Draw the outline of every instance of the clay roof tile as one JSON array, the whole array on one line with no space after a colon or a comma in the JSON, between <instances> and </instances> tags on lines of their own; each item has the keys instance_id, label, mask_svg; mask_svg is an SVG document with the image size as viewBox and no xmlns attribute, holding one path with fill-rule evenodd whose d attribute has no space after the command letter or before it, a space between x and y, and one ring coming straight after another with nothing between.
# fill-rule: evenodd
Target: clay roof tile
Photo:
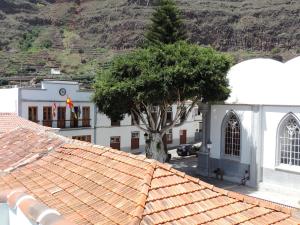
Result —
<instances>
[{"instance_id":1,"label":"clay roof tile","mask_svg":"<svg viewBox=\"0 0 300 225\"><path fill-rule=\"evenodd\" d=\"M230 224L254 222L261 224L269 224L269 222L285 225L287 220L291 225L299 223L299 219L292 215L294 209L221 189L171 168L171 166L137 156L132 155L105 147L97 147L76 142L76 143L63 144L56 146L46 154L0 177L0 186L4 188L17 187L22 187L29 193L48 207L57 209L67 220L76 224L158 224L162 223L177 224L197 224L201 223L214 224ZM21 204L29 204L32 209L36 208L30 199ZM10 142L7 146L18 143L19 136ZM11 196L11 202L15 202L18 197L17 193ZM4 139L0 139L0 152L5 150L2 144ZM61 220L57 220L57 224L65 224ZM38 138L34 133L30 138ZM24 212L30 206L24 206ZM0 199L6 199L0 195Z\"/></svg>"}]
</instances>

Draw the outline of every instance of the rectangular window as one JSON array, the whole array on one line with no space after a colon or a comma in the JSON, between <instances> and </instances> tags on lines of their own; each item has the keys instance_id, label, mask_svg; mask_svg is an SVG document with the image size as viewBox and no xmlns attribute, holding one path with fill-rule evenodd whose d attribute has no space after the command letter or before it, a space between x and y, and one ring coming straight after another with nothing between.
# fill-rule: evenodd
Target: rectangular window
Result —
<instances>
[{"instance_id":1,"label":"rectangular window","mask_svg":"<svg viewBox=\"0 0 300 225\"><path fill-rule=\"evenodd\" d=\"M110 137L110 147L116 149L120 150L120 136L114 136Z\"/></svg>"},{"instance_id":2,"label":"rectangular window","mask_svg":"<svg viewBox=\"0 0 300 225\"><path fill-rule=\"evenodd\" d=\"M48 127L52 127L52 107L50 106L46 106L44 107L43 108L43 125Z\"/></svg>"},{"instance_id":3,"label":"rectangular window","mask_svg":"<svg viewBox=\"0 0 300 225\"><path fill-rule=\"evenodd\" d=\"M38 122L38 107L28 107L28 120L35 122Z\"/></svg>"},{"instance_id":4,"label":"rectangular window","mask_svg":"<svg viewBox=\"0 0 300 225\"><path fill-rule=\"evenodd\" d=\"M78 108L76 105L73 110L75 111L71 112L70 125L71 128L77 128L78 126Z\"/></svg>"},{"instance_id":5,"label":"rectangular window","mask_svg":"<svg viewBox=\"0 0 300 225\"><path fill-rule=\"evenodd\" d=\"M131 149L139 149L139 138L140 132L138 131L133 131L135 132L131 132Z\"/></svg>"},{"instance_id":6,"label":"rectangular window","mask_svg":"<svg viewBox=\"0 0 300 225\"><path fill-rule=\"evenodd\" d=\"M80 140L81 141L90 142L91 144L91 135L84 135L80 136L72 136L72 139Z\"/></svg>"},{"instance_id":7,"label":"rectangular window","mask_svg":"<svg viewBox=\"0 0 300 225\"><path fill-rule=\"evenodd\" d=\"M120 120L111 120L111 126L120 126Z\"/></svg>"},{"instance_id":8,"label":"rectangular window","mask_svg":"<svg viewBox=\"0 0 300 225\"><path fill-rule=\"evenodd\" d=\"M60 105L57 109L57 127L60 128L65 128L66 111L66 107L60 107Z\"/></svg>"},{"instance_id":9,"label":"rectangular window","mask_svg":"<svg viewBox=\"0 0 300 225\"><path fill-rule=\"evenodd\" d=\"M82 126L85 127L90 127L90 107L86 107L88 106L81 108L83 109L82 112L83 110L82 122Z\"/></svg>"}]
</instances>

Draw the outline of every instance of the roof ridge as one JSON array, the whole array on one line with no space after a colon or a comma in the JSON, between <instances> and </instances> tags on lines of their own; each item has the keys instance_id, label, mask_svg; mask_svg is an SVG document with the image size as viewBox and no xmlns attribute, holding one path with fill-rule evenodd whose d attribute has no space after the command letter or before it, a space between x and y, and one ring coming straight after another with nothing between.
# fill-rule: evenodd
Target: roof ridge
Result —
<instances>
[{"instance_id":1,"label":"roof ridge","mask_svg":"<svg viewBox=\"0 0 300 225\"><path fill-rule=\"evenodd\" d=\"M38 224L42 224L49 225L54 223L58 225L74 225L74 223L67 220L56 210L47 206L47 205L37 200L32 196L24 193L23 189L12 189L8 190L4 190L0 192L0 203L4 203L8 205L8 208L12 209L15 214L14 216L20 219L20 215L14 212L18 209L23 212L23 217Z\"/></svg>"},{"instance_id":2,"label":"roof ridge","mask_svg":"<svg viewBox=\"0 0 300 225\"><path fill-rule=\"evenodd\" d=\"M24 129L34 133L34 131L39 135L43 137L43 138L54 139L60 140L63 143L60 143L56 146L46 147L38 148L43 150L43 151L34 153L33 155L28 158L22 158L18 161L14 163L9 167L3 170L0 169L0 176L6 175L7 174L27 165L36 161L42 158L52 152L55 151L65 144L65 143L69 141L69 138L64 137L57 134L53 132L45 130L37 130L36 132L34 129L23 127L18 127L13 129L8 132L1 134L0 133L0 138L4 135L14 132L18 130L22 130ZM31 148L35 150L35 147Z\"/></svg>"},{"instance_id":3,"label":"roof ridge","mask_svg":"<svg viewBox=\"0 0 300 225\"><path fill-rule=\"evenodd\" d=\"M146 173L142 184L140 185L142 186L141 191L139 194L138 200L139 204L138 205L133 211L133 218L131 222L130 221L130 225L136 225L141 223L143 217L143 213L145 209L146 202L148 197L149 191L151 187L151 182L153 178L154 171L158 168L157 163L156 161L152 161L146 168Z\"/></svg>"}]
</instances>

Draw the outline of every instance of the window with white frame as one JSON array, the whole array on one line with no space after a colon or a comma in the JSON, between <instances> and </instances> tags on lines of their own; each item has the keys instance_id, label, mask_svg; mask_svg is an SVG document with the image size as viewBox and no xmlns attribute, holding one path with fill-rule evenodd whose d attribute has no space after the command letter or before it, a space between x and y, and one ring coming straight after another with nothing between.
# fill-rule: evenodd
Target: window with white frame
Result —
<instances>
[{"instance_id":1,"label":"window with white frame","mask_svg":"<svg viewBox=\"0 0 300 225\"><path fill-rule=\"evenodd\" d=\"M279 126L277 138L278 138L278 148L279 153L278 164L285 164L295 166L300 166L300 127L298 119L291 113L290 113L282 120Z\"/></svg>"},{"instance_id":2,"label":"window with white frame","mask_svg":"<svg viewBox=\"0 0 300 225\"><path fill-rule=\"evenodd\" d=\"M223 124L223 129L224 145L224 156L235 157L240 157L240 141L241 133L240 122L238 117L233 111L229 111L231 112L228 112L224 119Z\"/></svg>"}]
</instances>

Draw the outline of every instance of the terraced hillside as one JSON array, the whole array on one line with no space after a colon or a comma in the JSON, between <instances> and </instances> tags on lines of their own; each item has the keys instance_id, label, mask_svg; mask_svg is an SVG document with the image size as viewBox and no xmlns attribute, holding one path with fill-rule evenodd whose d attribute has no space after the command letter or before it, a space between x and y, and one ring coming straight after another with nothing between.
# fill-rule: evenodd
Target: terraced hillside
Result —
<instances>
[{"instance_id":1,"label":"terraced hillside","mask_svg":"<svg viewBox=\"0 0 300 225\"><path fill-rule=\"evenodd\" d=\"M0 83L6 83L6 79L14 80L49 76L51 68L58 68L63 72L62 78L71 77L90 81L100 67L107 65L112 56L134 48L143 42L143 34L157 0L0 0L0 74L1 78ZM255 56L269 56L284 60L289 59L300 53L300 0L177 0L178 6L182 9L184 20L188 33L189 41L205 45L211 45L219 50L232 53L238 61Z\"/></svg>"}]
</instances>

